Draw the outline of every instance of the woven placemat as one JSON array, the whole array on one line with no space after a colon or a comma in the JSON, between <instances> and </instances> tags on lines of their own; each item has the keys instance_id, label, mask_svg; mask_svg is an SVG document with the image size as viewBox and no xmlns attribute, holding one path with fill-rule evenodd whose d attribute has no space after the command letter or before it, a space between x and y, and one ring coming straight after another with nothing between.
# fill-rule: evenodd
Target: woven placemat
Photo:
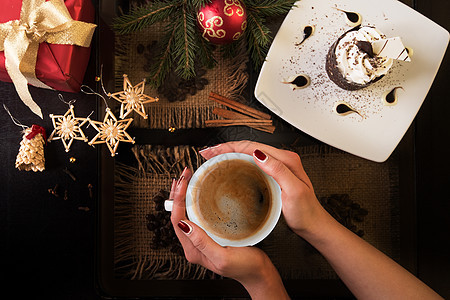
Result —
<instances>
[{"instance_id":1,"label":"woven placemat","mask_svg":"<svg viewBox=\"0 0 450 300\"><path fill-rule=\"evenodd\" d=\"M114 254L115 276L121 278L142 280L147 279L193 279L214 278L214 274L201 266L190 264L183 255L172 253L169 247L158 249L152 249L151 242L156 233L147 229L147 215L157 212L156 206L153 197L161 190L169 191L172 179L177 178L185 166L196 170L202 162L196 149L188 146L179 146L171 148L147 145L145 146L135 146L132 150L138 163L137 169L120 163L116 165L115 178L114 221Z\"/></svg>"},{"instance_id":2,"label":"woven placemat","mask_svg":"<svg viewBox=\"0 0 450 300\"><path fill-rule=\"evenodd\" d=\"M145 216L155 210L152 198L160 189L169 189L172 177L178 177L184 167L188 166L194 170L198 168L203 161L196 149L188 146L165 147L161 146L140 145L132 147L137 161L138 168L117 164L115 186L115 254L116 276L131 279L191 279L214 278L214 274L201 267L189 264L183 256L172 253L167 249L153 250L149 246L153 233L146 228ZM305 170L311 179L318 198L325 197L335 194L344 194L369 212L362 222L357 223L358 229L364 231L364 239L394 259L399 257L398 173L395 156L382 164L369 161L327 146L315 146L290 149L300 154ZM274 231L263 241L258 246L268 254L284 279L328 279L338 277L322 256L312 247L288 228L282 217Z\"/></svg>"},{"instance_id":3,"label":"woven placemat","mask_svg":"<svg viewBox=\"0 0 450 300\"><path fill-rule=\"evenodd\" d=\"M368 213L363 222L353 222L364 234L362 238L392 258L398 260L400 253L399 243L400 235L399 222L398 169L395 156L391 157L387 162L380 164L360 158L328 146L315 146L299 147L291 149L300 155L305 171L311 180L318 198L327 197L334 195L347 195L355 203L366 209ZM270 257L281 274L283 278L302 279L322 279L337 278L336 273L321 255L310 245L291 231L282 218L273 232L259 245Z\"/></svg>"},{"instance_id":4,"label":"woven placemat","mask_svg":"<svg viewBox=\"0 0 450 300\"><path fill-rule=\"evenodd\" d=\"M160 96L156 90L151 88L148 83L145 87L145 94L161 99L157 102L144 105L149 119L144 119L136 115L132 126L140 128L166 129L170 127L181 128L200 128L204 127L205 120L216 119L218 118L211 112L217 104L208 99L209 93L213 92L238 101L243 99L240 95L247 83L248 79L247 67L248 57L245 46L241 46L234 58L224 59L219 50L214 51L217 64L213 69L208 69L204 76L209 82L203 90L199 90L194 96L188 95L185 101L170 102L165 98ZM164 23L158 23L138 32L122 36L118 36L116 40L116 54L115 61L116 71L115 78L117 91L123 90L123 74L127 74L133 85L140 82L150 74L142 67L147 65L148 55L153 55L146 52L139 54L138 45L151 46L152 41L159 41L164 33Z\"/></svg>"}]
</instances>

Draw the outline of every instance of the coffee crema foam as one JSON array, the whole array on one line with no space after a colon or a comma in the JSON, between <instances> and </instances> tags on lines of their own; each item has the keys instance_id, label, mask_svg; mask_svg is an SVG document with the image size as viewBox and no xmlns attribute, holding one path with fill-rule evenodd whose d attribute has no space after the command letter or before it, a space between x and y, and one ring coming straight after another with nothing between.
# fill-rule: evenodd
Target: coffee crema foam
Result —
<instances>
[{"instance_id":1,"label":"coffee crema foam","mask_svg":"<svg viewBox=\"0 0 450 300\"><path fill-rule=\"evenodd\" d=\"M239 240L247 238L259 230L267 221L272 204L271 194L269 184L262 172L257 166L249 162L237 159L222 161L212 166L199 178L193 191L193 201L195 214L199 217L202 227L220 237L232 240Z\"/></svg>"}]
</instances>

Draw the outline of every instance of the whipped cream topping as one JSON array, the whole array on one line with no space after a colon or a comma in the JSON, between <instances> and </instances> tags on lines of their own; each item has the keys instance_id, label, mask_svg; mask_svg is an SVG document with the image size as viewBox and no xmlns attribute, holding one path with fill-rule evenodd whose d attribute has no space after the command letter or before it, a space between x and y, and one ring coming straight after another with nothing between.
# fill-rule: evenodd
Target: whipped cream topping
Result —
<instances>
[{"instance_id":1,"label":"whipped cream topping","mask_svg":"<svg viewBox=\"0 0 450 300\"><path fill-rule=\"evenodd\" d=\"M386 36L373 27L366 27L368 26L347 32L340 40L337 45L335 51L338 69L348 81L360 84L366 84L378 77L387 73L393 64L393 59L382 57L371 57L357 46L357 41L365 41L371 43L378 40L385 39Z\"/></svg>"}]
</instances>

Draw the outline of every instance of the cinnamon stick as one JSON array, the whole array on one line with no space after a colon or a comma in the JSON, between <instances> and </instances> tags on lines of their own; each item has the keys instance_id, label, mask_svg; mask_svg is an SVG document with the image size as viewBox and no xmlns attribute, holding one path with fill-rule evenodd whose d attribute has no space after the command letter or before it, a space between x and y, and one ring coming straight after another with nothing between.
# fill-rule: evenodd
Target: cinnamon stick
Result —
<instances>
[{"instance_id":1,"label":"cinnamon stick","mask_svg":"<svg viewBox=\"0 0 450 300\"><path fill-rule=\"evenodd\" d=\"M249 124L246 122L237 122L240 120L234 120L231 122L223 122L227 120L208 120L210 121L205 121L206 128L207 127L220 127L241 126L247 126L263 132L271 133L271 134L276 130L275 126L271 125L260 125L262 126ZM212 121L224 121L222 122L210 122Z\"/></svg>"},{"instance_id":2,"label":"cinnamon stick","mask_svg":"<svg viewBox=\"0 0 450 300\"><path fill-rule=\"evenodd\" d=\"M213 113L226 119L233 120L240 120L238 119L245 120L256 120L252 118L243 114L233 111L217 107L215 107L213 111ZM271 125L249 125L247 122L247 126L255 129L258 130L269 133L273 133L275 130L275 126Z\"/></svg>"},{"instance_id":3,"label":"cinnamon stick","mask_svg":"<svg viewBox=\"0 0 450 300\"><path fill-rule=\"evenodd\" d=\"M233 126L242 125L247 126L254 125L258 126L265 125L271 125L270 120L253 120L245 119L239 120L206 120L205 123L206 127L212 127Z\"/></svg>"},{"instance_id":4,"label":"cinnamon stick","mask_svg":"<svg viewBox=\"0 0 450 300\"><path fill-rule=\"evenodd\" d=\"M210 92L209 98L215 101L220 104L224 105L230 108L240 112L251 117L258 119L263 119L270 120L271 116L270 115L253 108L239 102L232 100L220 95L213 92Z\"/></svg>"},{"instance_id":5,"label":"cinnamon stick","mask_svg":"<svg viewBox=\"0 0 450 300\"><path fill-rule=\"evenodd\" d=\"M213 110L213 114L215 114L222 117L226 119L247 119L254 120L254 118L252 118L246 115L236 112L222 108L219 107L215 107Z\"/></svg>"},{"instance_id":6,"label":"cinnamon stick","mask_svg":"<svg viewBox=\"0 0 450 300\"><path fill-rule=\"evenodd\" d=\"M275 131L276 127L272 125L267 125L263 126L248 126L255 129L261 131L265 132L273 134L272 133Z\"/></svg>"}]
</instances>

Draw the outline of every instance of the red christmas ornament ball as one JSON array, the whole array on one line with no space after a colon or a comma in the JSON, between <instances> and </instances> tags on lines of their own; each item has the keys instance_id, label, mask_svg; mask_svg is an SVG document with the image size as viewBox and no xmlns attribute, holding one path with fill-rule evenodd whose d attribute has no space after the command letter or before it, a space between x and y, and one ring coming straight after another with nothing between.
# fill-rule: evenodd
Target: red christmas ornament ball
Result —
<instances>
[{"instance_id":1,"label":"red christmas ornament ball","mask_svg":"<svg viewBox=\"0 0 450 300\"><path fill-rule=\"evenodd\" d=\"M200 9L197 13L197 21L203 38L215 44L228 44L240 38L243 34L247 26L247 16L245 7L242 1L238 0L212 0L211 3Z\"/></svg>"}]
</instances>

